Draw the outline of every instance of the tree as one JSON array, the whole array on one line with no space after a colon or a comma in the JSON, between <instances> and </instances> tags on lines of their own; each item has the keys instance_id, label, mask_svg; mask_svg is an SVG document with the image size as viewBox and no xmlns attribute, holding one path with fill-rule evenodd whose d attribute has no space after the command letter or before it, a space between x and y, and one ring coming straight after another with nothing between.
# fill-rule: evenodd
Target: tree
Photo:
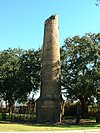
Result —
<instances>
[{"instance_id":1,"label":"tree","mask_svg":"<svg viewBox=\"0 0 100 133\"><path fill-rule=\"evenodd\" d=\"M66 96L72 100L76 100L79 99L81 103L82 113L83 118L89 117L88 116L88 108L87 108L90 101L95 97L97 92L96 91L98 87L100 88L99 84L100 80L100 34L93 34L89 33L82 37L78 36L75 36L71 38L67 38L65 41L65 43L62 47L61 51L62 75L62 84L63 88L66 92Z\"/></svg>"},{"instance_id":2,"label":"tree","mask_svg":"<svg viewBox=\"0 0 100 133\"><path fill-rule=\"evenodd\" d=\"M19 80L22 81L18 84L21 84L18 86L22 87L19 89L23 89L23 90L27 95L28 91L30 93L32 90L34 93L37 92L40 88L40 82L41 78L40 77L41 61L41 51L40 49L38 50L28 50L21 56L20 61L20 66L19 71L20 69L19 74Z\"/></svg>"},{"instance_id":3,"label":"tree","mask_svg":"<svg viewBox=\"0 0 100 133\"><path fill-rule=\"evenodd\" d=\"M14 92L17 93L14 91L17 91L17 83L19 68L20 64L19 63L19 57L22 56L23 52L21 49L7 49L9 50L5 50L1 52L0 61L0 79L1 85L0 89L3 94L3 97L6 101L6 98L9 102L9 103L12 101L9 100L13 99L12 102L15 99L16 99L14 93Z\"/></svg>"},{"instance_id":4,"label":"tree","mask_svg":"<svg viewBox=\"0 0 100 133\"><path fill-rule=\"evenodd\" d=\"M96 0L96 4L94 5L99 6L100 2L100 0Z\"/></svg>"},{"instance_id":5,"label":"tree","mask_svg":"<svg viewBox=\"0 0 100 133\"><path fill-rule=\"evenodd\" d=\"M2 96L3 100L7 101L9 103L9 107L11 107L14 103L16 101L21 101L26 100L31 91L33 90L34 92L38 90L39 89L40 81L40 50L35 51L33 50L29 50L13 49L10 49L0 52L1 57L0 55L0 93Z\"/></svg>"},{"instance_id":6,"label":"tree","mask_svg":"<svg viewBox=\"0 0 100 133\"><path fill-rule=\"evenodd\" d=\"M19 65L19 58L22 54L23 53L21 49L7 49L9 50L5 50L0 53L0 90L2 97L5 101L9 103L9 107L11 107L14 103L14 102L17 98L17 81L18 77Z\"/></svg>"}]
</instances>

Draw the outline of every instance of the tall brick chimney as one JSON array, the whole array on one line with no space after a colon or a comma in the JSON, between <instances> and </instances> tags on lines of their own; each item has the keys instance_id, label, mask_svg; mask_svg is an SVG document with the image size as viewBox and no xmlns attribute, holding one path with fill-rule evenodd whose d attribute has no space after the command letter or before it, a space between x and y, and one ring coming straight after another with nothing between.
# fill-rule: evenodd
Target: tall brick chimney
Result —
<instances>
[{"instance_id":1,"label":"tall brick chimney","mask_svg":"<svg viewBox=\"0 0 100 133\"><path fill-rule=\"evenodd\" d=\"M52 16L48 18L45 22L44 27L44 40L43 44L42 59L41 80L41 86L40 97L37 101L36 112L36 117L37 123L52 123L61 122L61 107L62 101L61 92L60 75L60 57L59 40L58 23L58 16L56 15L52 15Z\"/></svg>"}]
</instances>

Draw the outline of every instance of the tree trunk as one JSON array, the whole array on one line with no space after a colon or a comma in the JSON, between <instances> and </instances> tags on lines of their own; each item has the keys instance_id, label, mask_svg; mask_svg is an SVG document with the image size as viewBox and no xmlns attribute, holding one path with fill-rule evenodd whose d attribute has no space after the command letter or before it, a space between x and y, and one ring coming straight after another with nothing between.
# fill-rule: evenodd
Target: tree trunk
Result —
<instances>
[{"instance_id":1,"label":"tree trunk","mask_svg":"<svg viewBox=\"0 0 100 133\"><path fill-rule=\"evenodd\" d=\"M81 103L81 112L82 118L89 118L88 109L87 99L86 101L84 97L85 96L79 95L78 97Z\"/></svg>"}]
</instances>

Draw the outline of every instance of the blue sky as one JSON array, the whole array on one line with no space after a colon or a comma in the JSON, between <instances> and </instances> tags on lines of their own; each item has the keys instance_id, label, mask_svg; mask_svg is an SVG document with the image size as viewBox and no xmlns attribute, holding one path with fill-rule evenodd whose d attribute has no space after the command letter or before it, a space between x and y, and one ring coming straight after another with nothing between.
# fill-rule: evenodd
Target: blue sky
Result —
<instances>
[{"instance_id":1,"label":"blue sky","mask_svg":"<svg viewBox=\"0 0 100 133\"><path fill-rule=\"evenodd\" d=\"M42 46L43 42L44 22L47 18L53 14L58 14L59 20L59 26L60 46L63 45L64 41L65 38L68 37L76 35L83 35L86 33L91 32L96 33L100 33L100 7L95 6L96 0L0 0L0 50L8 49L9 47L12 48L17 48L19 47L23 49L37 49Z\"/></svg>"}]
</instances>

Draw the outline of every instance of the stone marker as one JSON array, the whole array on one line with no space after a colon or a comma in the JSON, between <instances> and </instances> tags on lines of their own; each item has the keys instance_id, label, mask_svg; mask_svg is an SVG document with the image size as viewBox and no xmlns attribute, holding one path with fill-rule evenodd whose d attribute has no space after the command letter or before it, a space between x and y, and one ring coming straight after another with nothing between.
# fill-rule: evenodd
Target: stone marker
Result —
<instances>
[{"instance_id":1,"label":"stone marker","mask_svg":"<svg viewBox=\"0 0 100 133\"><path fill-rule=\"evenodd\" d=\"M42 62L41 79L41 86L40 97L37 101L36 108L36 117L37 123L52 123L61 122L62 102L63 102L61 94L60 76L60 58L59 41L58 24L58 17L57 15L53 15L50 17L45 21L44 34L43 50L42 53Z\"/></svg>"}]
</instances>

